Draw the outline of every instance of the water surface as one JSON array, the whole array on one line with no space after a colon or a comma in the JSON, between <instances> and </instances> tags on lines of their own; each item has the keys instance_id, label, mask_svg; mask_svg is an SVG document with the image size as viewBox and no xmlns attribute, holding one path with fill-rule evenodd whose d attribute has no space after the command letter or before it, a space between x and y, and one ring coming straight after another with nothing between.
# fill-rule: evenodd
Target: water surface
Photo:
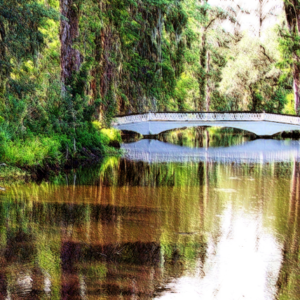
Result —
<instances>
[{"instance_id":1,"label":"water surface","mask_svg":"<svg viewBox=\"0 0 300 300\"><path fill-rule=\"evenodd\" d=\"M299 145L298 141L244 140L236 144L209 148L207 144L195 148L168 144L164 142L145 140L122 146L129 151L124 158L109 157L99 165L54 176L50 183L18 185L7 186L7 192L0 192L0 299L183 299L187 297L192 299L298 299L300 282L299 253L300 210L299 199ZM130 157L138 152L145 155ZM218 158L222 152L223 160Z\"/></svg>"}]
</instances>

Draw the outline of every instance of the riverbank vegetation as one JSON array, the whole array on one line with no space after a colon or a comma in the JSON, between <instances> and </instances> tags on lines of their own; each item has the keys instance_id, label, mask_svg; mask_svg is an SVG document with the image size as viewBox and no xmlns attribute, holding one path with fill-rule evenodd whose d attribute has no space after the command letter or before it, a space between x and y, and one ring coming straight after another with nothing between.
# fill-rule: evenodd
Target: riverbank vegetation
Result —
<instances>
[{"instance_id":1,"label":"riverbank vegetation","mask_svg":"<svg viewBox=\"0 0 300 300\"><path fill-rule=\"evenodd\" d=\"M99 157L104 155L120 142L120 134L109 129L114 115L150 111L176 111L197 110L212 111L247 110L294 114L299 112L298 88L299 84L299 30L294 11L300 7L298 1L279 2L275 6L269 1L256 0L258 6L249 9L237 1L230 2L198 0L108 0L104 1L86 0L0 0L0 161L21 167L48 164L62 164L69 160ZM257 25L252 31L244 28L242 19L249 14Z\"/></svg>"}]
</instances>

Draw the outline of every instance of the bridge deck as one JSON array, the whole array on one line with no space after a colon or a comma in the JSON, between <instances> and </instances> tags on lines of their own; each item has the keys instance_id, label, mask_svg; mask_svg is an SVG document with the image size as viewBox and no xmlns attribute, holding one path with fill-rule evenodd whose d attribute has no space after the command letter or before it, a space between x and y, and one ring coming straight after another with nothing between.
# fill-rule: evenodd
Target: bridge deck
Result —
<instances>
[{"instance_id":1,"label":"bridge deck","mask_svg":"<svg viewBox=\"0 0 300 300\"><path fill-rule=\"evenodd\" d=\"M116 117L112 127L122 130L134 131L144 135L155 135L168 130L177 129L185 127L210 126L227 127L235 128L252 132L259 136L270 136L283 131L289 131L300 130L300 117L296 116L262 113L253 113L249 112L243 113L224 113L212 112L208 113L198 112L193 113L152 113L123 116Z\"/></svg>"},{"instance_id":2,"label":"bridge deck","mask_svg":"<svg viewBox=\"0 0 300 300\"><path fill-rule=\"evenodd\" d=\"M285 124L265 121L151 121L147 122L132 123L120 125L115 125L114 127L120 130L125 130L137 132L143 135L155 135L165 131L180 128L188 127L209 126L223 127L234 128L248 131L253 133L259 136L271 136L277 133L285 131L289 131L300 130L300 126L298 125Z\"/></svg>"}]
</instances>

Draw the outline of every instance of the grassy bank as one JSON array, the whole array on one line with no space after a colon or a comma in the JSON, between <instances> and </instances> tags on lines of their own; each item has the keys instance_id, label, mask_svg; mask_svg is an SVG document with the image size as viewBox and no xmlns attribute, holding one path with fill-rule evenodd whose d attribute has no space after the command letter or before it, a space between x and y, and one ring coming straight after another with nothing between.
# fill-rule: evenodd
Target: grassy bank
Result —
<instances>
[{"instance_id":1,"label":"grassy bank","mask_svg":"<svg viewBox=\"0 0 300 300\"><path fill-rule=\"evenodd\" d=\"M7 165L0 167L0 180L4 178L16 178L26 176L31 171L37 169L45 169L53 167L58 170L66 165L79 164L86 161L99 159L101 157L109 155L117 155L121 152L118 148L121 141L121 137L120 132L112 128L108 129L102 128L99 122L94 122L88 130L76 132L76 136L69 136L61 134L55 134L48 136L44 134L34 135L27 135L24 137L11 138L10 132L3 127L0 127L0 164L4 163Z\"/></svg>"},{"instance_id":2,"label":"grassy bank","mask_svg":"<svg viewBox=\"0 0 300 300\"><path fill-rule=\"evenodd\" d=\"M0 165L0 188L2 183L6 183L8 181L12 181L21 180L23 181L30 177L28 176L30 175L28 171L20 169L20 168L13 166L6 165L2 165L1 167Z\"/></svg>"}]
</instances>

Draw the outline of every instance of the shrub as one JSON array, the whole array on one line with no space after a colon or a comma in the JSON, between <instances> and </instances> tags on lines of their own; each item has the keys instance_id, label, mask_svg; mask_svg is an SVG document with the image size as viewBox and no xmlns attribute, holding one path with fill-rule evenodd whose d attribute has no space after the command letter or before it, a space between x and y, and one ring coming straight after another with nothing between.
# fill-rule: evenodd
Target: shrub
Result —
<instances>
[{"instance_id":1,"label":"shrub","mask_svg":"<svg viewBox=\"0 0 300 300\"><path fill-rule=\"evenodd\" d=\"M56 138L42 137L38 137L25 139L26 140L19 139L12 141L6 141L3 146L2 160L8 163L21 166L25 165L30 166L42 164L46 159L54 161L59 161L61 158L61 154L60 150L61 146L60 141Z\"/></svg>"}]
</instances>

